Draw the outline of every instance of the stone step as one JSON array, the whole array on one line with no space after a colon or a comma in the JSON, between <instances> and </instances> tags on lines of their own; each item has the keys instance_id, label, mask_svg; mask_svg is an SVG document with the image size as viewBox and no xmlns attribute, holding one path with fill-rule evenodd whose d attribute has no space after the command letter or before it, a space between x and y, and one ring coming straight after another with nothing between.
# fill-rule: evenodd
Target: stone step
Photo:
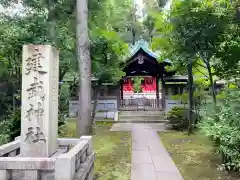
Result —
<instances>
[{"instance_id":1,"label":"stone step","mask_svg":"<svg viewBox=\"0 0 240 180\"><path fill-rule=\"evenodd\" d=\"M129 114L119 114L119 117L124 118L133 118L138 117L149 118L147 117L152 118L156 118L154 117L158 118L162 118L165 116L162 114L156 115L158 114L154 115L142 114L131 114L133 115Z\"/></svg>"},{"instance_id":2,"label":"stone step","mask_svg":"<svg viewBox=\"0 0 240 180\"><path fill-rule=\"evenodd\" d=\"M164 120L164 116L162 115L157 116L155 115L156 116L151 115L153 116L135 116L137 115L133 116L124 116L120 115L119 118L119 120Z\"/></svg>"},{"instance_id":3,"label":"stone step","mask_svg":"<svg viewBox=\"0 0 240 180\"><path fill-rule=\"evenodd\" d=\"M164 111L120 111L120 114L126 115L133 114L140 114L149 115L153 115L164 114Z\"/></svg>"},{"instance_id":4,"label":"stone step","mask_svg":"<svg viewBox=\"0 0 240 180\"><path fill-rule=\"evenodd\" d=\"M164 124L168 121L164 120L117 120L119 121L115 121L115 123L159 123Z\"/></svg>"},{"instance_id":5,"label":"stone step","mask_svg":"<svg viewBox=\"0 0 240 180\"><path fill-rule=\"evenodd\" d=\"M164 118L164 115L163 114L157 115L147 115L141 114L143 115L139 114L125 115L120 114L119 117L122 118L133 118L138 117L149 118L147 117L152 118Z\"/></svg>"},{"instance_id":6,"label":"stone step","mask_svg":"<svg viewBox=\"0 0 240 180\"><path fill-rule=\"evenodd\" d=\"M125 113L120 112L119 115L119 116L124 117L130 117L134 116L134 117L138 116L143 117L153 117L151 116L158 117L164 117L164 113L146 113L135 111L137 112Z\"/></svg>"}]
</instances>

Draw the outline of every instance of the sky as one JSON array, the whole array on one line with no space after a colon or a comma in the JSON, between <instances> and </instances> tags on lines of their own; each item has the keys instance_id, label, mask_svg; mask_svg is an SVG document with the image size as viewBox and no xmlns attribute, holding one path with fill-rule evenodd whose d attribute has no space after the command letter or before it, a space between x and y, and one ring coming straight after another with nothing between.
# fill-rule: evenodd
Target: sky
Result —
<instances>
[{"instance_id":1,"label":"sky","mask_svg":"<svg viewBox=\"0 0 240 180\"><path fill-rule=\"evenodd\" d=\"M172 0L169 0L165 6L164 8L167 10L169 10L171 6Z\"/></svg>"},{"instance_id":2,"label":"sky","mask_svg":"<svg viewBox=\"0 0 240 180\"><path fill-rule=\"evenodd\" d=\"M133 0L137 7L137 10L136 14L141 17L143 17L143 11L144 7L143 0Z\"/></svg>"},{"instance_id":3,"label":"sky","mask_svg":"<svg viewBox=\"0 0 240 180\"><path fill-rule=\"evenodd\" d=\"M0 4L0 12L3 12L3 8Z\"/></svg>"},{"instance_id":4,"label":"sky","mask_svg":"<svg viewBox=\"0 0 240 180\"><path fill-rule=\"evenodd\" d=\"M23 8L21 4L18 4L14 6L15 7L10 9L9 7L9 9L3 8L0 4L0 13L3 12L8 12L8 14L13 14L11 15L18 13L23 10Z\"/></svg>"},{"instance_id":5,"label":"sky","mask_svg":"<svg viewBox=\"0 0 240 180\"><path fill-rule=\"evenodd\" d=\"M141 16L142 18L143 16L144 2L144 0L133 0L133 1L137 6L138 7L137 11L137 15ZM171 5L172 0L168 0L167 4L165 5L164 9L169 10Z\"/></svg>"}]
</instances>

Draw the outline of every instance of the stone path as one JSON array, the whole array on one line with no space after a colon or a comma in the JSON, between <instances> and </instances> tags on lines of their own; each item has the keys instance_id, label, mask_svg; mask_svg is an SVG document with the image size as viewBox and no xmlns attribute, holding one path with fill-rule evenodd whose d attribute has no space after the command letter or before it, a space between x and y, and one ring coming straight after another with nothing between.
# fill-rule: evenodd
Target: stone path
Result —
<instances>
[{"instance_id":1,"label":"stone path","mask_svg":"<svg viewBox=\"0 0 240 180\"><path fill-rule=\"evenodd\" d=\"M121 129L127 131L127 130L132 131L132 157L131 176L131 180L184 180L171 158L169 154L164 147L156 131L157 130L159 131L164 130L163 125L158 125L158 129L152 124L150 125L145 123L139 124L134 124L136 123L126 125L126 123L123 125L121 124L113 126L111 130L116 130L120 131Z\"/></svg>"}]
</instances>

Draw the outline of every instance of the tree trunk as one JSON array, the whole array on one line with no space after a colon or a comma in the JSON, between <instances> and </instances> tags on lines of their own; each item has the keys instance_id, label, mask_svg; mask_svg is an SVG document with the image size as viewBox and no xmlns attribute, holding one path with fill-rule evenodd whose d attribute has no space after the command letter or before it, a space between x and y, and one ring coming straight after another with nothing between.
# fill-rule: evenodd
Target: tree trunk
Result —
<instances>
[{"instance_id":1,"label":"tree trunk","mask_svg":"<svg viewBox=\"0 0 240 180\"><path fill-rule=\"evenodd\" d=\"M79 63L79 102L80 108L78 113L77 130L77 135L79 136L84 135L89 133L92 125L91 120L91 66L90 53L89 49L90 45L88 31L88 0L77 0L77 10L76 14L77 18L76 25L77 57L77 59Z\"/></svg>"},{"instance_id":2,"label":"tree trunk","mask_svg":"<svg viewBox=\"0 0 240 180\"><path fill-rule=\"evenodd\" d=\"M136 14L135 1L132 1L132 45L135 45L136 39L136 31L135 27L136 21Z\"/></svg>"},{"instance_id":3,"label":"tree trunk","mask_svg":"<svg viewBox=\"0 0 240 180\"><path fill-rule=\"evenodd\" d=\"M152 31L149 31L149 39L150 45L152 43L153 35L152 36Z\"/></svg>"},{"instance_id":4,"label":"tree trunk","mask_svg":"<svg viewBox=\"0 0 240 180\"><path fill-rule=\"evenodd\" d=\"M134 26L132 29L132 45L135 45L136 40L136 36Z\"/></svg>"},{"instance_id":5,"label":"tree trunk","mask_svg":"<svg viewBox=\"0 0 240 180\"><path fill-rule=\"evenodd\" d=\"M210 64L207 60L205 63L206 64L209 76L210 83L211 89L211 93L214 105L215 109L216 107L216 95L215 88L215 84L213 80L213 77Z\"/></svg>"},{"instance_id":6,"label":"tree trunk","mask_svg":"<svg viewBox=\"0 0 240 180\"><path fill-rule=\"evenodd\" d=\"M189 99L189 120L188 131L188 135L190 135L193 131L193 124L194 124L192 116L193 104L193 82L192 67L192 60L190 59L188 63L188 85L189 93L188 91Z\"/></svg>"},{"instance_id":7,"label":"tree trunk","mask_svg":"<svg viewBox=\"0 0 240 180\"><path fill-rule=\"evenodd\" d=\"M49 37L52 44L52 45L56 46L57 42L56 44L56 19L54 6L54 2L52 0L48 0L48 26Z\"/></svg>"}]
</instances>

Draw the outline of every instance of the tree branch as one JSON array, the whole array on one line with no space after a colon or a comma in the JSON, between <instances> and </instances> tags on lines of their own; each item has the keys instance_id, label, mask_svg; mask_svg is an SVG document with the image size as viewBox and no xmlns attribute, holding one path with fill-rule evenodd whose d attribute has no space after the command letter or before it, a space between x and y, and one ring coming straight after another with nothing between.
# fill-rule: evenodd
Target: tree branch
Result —
<instances>
[{"instance_id":1,"label":"tree branch","mask_svg":"<svg viewBox=\"0 0 240 180\"><path fill-rule=\"evenodd\" d=\"M194 67L195 69L203 75L208 79L209 77L198 69L199 68Z\"/></svg>"},{"instance_id":2,"label":"tree branch","mask_svg":"<svg viewBox=\"0 0 240 180\"><path fill-rule=\"evenodd\" d=\"M201 64L196 62L196 64L202 67L207 69L207 67ZM205 63L205 62L204 61L204 63Z\"/></svg>"}]
</instances>

